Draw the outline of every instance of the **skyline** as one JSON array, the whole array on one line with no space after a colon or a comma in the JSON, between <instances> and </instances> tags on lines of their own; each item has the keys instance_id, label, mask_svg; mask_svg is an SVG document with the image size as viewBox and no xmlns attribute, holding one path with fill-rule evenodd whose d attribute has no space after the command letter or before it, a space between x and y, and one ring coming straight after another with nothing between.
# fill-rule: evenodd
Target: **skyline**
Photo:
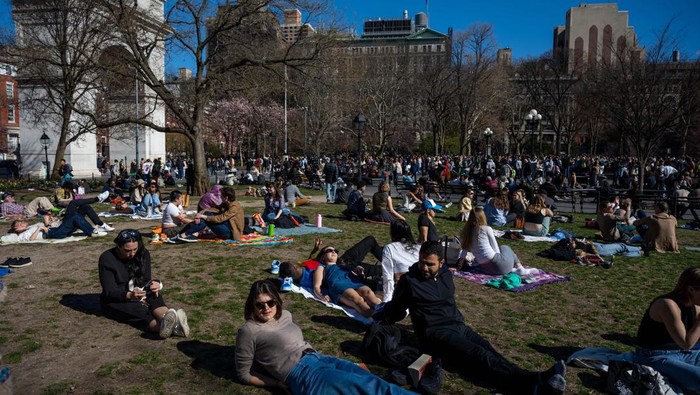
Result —
<instances>
[{"instance_id":1,"label":"skyline","mask_svg":"<svg viewBox=\"0 0 700 395\"><path fill-rule=\"evenodd\" d=\"M401 18L405 9L411 19L419 12L428 12L429 27L442 33L447 33L450 27L456 32L462 30L477 22L490 23L493 27L498 48L511 48L514 60L541 55L552 48L554 26L565 25L566 11L581 4L613 3L612 1L542 0L504 0L469 4L462 1L390 0L379 2L372 0L336 0L331 2L345 25L353 29L359 36L362 32L362 24L364 20L381 18L386 19ZM655 34L661 32L668 22L672 21L670 32L679 42L678 49L684 59L700 59L700 25L694 21L700 13L700 1L668 0L660 7L657 0L617 0L618 11L628 11L630 26L634 27L640 46L649 46L656 41ZM176 73L178 68L185 67L192 69L194 64L176 53L169 53L166 65L166 73ZM0 27L13 30L11 15L11 0L0 0ZM316 28L320 22L310 21Z\"/></svg>"}]
</instances>

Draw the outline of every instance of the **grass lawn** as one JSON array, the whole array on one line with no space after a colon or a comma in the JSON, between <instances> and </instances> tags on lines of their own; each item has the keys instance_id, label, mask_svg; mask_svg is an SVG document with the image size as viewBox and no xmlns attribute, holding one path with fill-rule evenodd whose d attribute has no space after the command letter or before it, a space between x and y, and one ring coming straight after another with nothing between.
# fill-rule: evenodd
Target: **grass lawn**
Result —
<instances>
[{"instance_id":1,"label":"grass lawn","mask_svg":"<svg viewBox=\"0 0 700 395\"><path fill-rule=\"evenodd\" d=\"M15 393L93 393L97 394L204 393L262 394L270 391L240 385L235 379L233 355L237 328L243 323L243 305L252 281L271 276L266 272L272 259L303 261L312 247L315 235L296 237L291 245L233 249L210 243L148 246L152 256L154 277L163 279L166 303L187 310L193 335L190 339L174 338L163 341L149 339L137 330L101 317L96 295L100 292L96 262L101 252L114 245L110 237L57 245L0 246L7 256L31 256L35 264L3 278L10 296L0 307L0 349L15 378ZM687 246L700 246L700 232L677 230L681 254L653 254L649 257L633 259L616 257L614 266L609 270L547 260L534 255L551 244L498 240L511 246L525 264L572 277L574 281L546 285L529 292L517 294L481 286L456 278L457 300L466 322L493 344L504 356L525 369L541 370L585 346L606 346L621 351L631 351L639 321L652 298L671 289L682 269L697 264L700 254L683 249ZM365 359L359 348L365 327L342 314L294 294L285 294L284 301L308 341L320 352L367 363L374 373L382 376L387 368ZM321 234L323 241L344 251L366 235L373 235L383 244L389 242L388 226L341 220L342 206L325 204L318 191L304 191L318 194L311 205L294 210L312 220L321 212L325 226L343 229L342 233ZM569 394L601 393L605 382L593 370L568 368ZM448 367L442 393L452 394L492 392L452 367ZM441 235L458 235L463 224L446 219L456 213L456 205L437 217L437 227ZM584 215L576 214L574 224L553 224L553 229L559 227L583 237L593 237L594 231L583 227ZM154 222L117 219L113 224L118 230L134 226L147 233ZM248 215L261 210L261 198L240 197ZM415 232L417 214L406 215ZM400 325L410 328L408 318ZM239 197L244 187L238 187Z\"/></svg>"}]
</instances>

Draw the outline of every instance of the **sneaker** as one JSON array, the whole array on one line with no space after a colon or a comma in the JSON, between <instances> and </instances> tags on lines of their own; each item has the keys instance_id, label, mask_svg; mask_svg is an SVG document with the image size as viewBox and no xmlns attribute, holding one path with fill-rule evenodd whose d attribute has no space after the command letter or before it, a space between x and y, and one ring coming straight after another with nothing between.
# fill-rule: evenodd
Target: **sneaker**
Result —
<instances>
[{"instance_id":1,"label":"sneaker","mask_svg":"<svg viewBox=\"0 0 700 395\"><path fill-rule=\"evenodd\" d=\"M110 232L115 230L116 229L112 227L108 224L106 223L102 223L104 224L100 226L101 229L106 232Z\"/></svg>"},{"instance_id":2,"label":"sneaker","mask_svg":"<svg viewBox=\"0 0 700 395\"><path fill-rule=\"evenodd\" d=\"M275 275L279 274L281 262L278 260L273 260L271 264L271 269L270 273Z\"/></svg>"},{"instance_id":3,"label":"sneaker","mask_svg":"<svg viewBox=\"0 0 700 395\"><path fill-rule=\"evenodd\" d=\"M285 277L282 282L280 289L280 291L284 292L288 292L292 290L292 287L293 281L292 277Z\"/></svg>"},{"instance_id":4,"label":"sneaker","mask_svg":"<svg viewBox=\"0 0 700 395\"><path fill-rule=\"evenodd\" d=\"M22 257L18 258L14 258L16 259L14 261L9 263L9 267L12 268L19 268L28 266L33 264L32 263L31 258L27 257Z\"/></svg>"},{"instance_id":5,"label":"sneaker","mask_svg":"<svg viewBox=\"0 0 700 395\"><path fill-rule=\"evenodd\" d=\"M454 204L451 202L449 202L443 207L448 208L450 207Z\"/></svg>"},{"instance_id":6,"label":"sneaker","mask_svg":"<svg viewBox=\"0 0 700 395\"><path fill-rule=\"evenodd\" d=\"M190 329L187 320L187 316L184 310L179 309L176 311L177 319L177 324L173 331L173 335L182 337L186 337L186 338L190 336Z\"/></svg>"},{"instance_id":7,"label":"sneaker","mask_svg":"<svg viewBox=\"0 0 700 395\"><path fill-rule=\"evenodd\" d=\"M1 265L0 263L0 268L9 268L12 263L16 262L18 258L14 257L8 257Z\"/></svg>"},{"instance_id":8,"label":"sneaker","mask_svg":"<svg viewBox=\"0 0 700 395\"><path fill-rule=\"evenodd\" d=\"M160 329L159 334L162 339L165 339L171 336L177 324L178 318L177 312L173 309L169 309L165 314L162 319L160 323Z\"/></svg>"},{"instance_id":9,"label":"sneaker","mask_svg":"<svg viewBox=\"0 0 700 395\"><path fill-rule=\"evenodd\" d=\"M92 235L91 233L91 237L102 237L107 236L107 232L104 231L100 228L98 227L94 229Z\"/></svg>"},{"instance_id":10,"label":"sneaker","mask_svg":"<svg viewBox=\"0 0 700 395\"><path fill-rule=\"evenodd\" d=\"M179 235L175 235L175 236L168 238L167 238L163 240L165 243L172 244L179 244L180 240Z\"/></svg>"},{"instance_id":11,"label":"sneaker","mask_svg":"<svg viewBox=\"0 0 700 395\"><path fill-rule=\"evenodd\" d=\"M108 199L109 195L109 191L104 191L98 195L98 203L102 203L106 200Z\"/></svg>"},{"instance_id":12,"label":"sneaker","mask_svg":"<svg viewBox=\"0 0 700 395\"><path fill-rule=\"evenodd\" d=\"M196 242L198 241L198 237L193 235L190 235L183 238L184 237L178 237L179 240L185 242L191 243Z\"/></svg>"}]
</instances>

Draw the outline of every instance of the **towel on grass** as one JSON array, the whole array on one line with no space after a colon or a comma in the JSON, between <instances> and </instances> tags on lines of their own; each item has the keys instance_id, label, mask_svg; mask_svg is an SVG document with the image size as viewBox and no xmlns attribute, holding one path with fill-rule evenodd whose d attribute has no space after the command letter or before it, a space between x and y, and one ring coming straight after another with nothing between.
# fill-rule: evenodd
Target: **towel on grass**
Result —
<instances>
[{"instance_id":1,"label":"towel on grass","mask_svg":"<svg viewBox=\"0 0 700 395\"><path fill-rule=\"evenodd\" d=\"M293 238L278 235L274 236L265 236L258 234L250 234L248 235L244 235L241 240L216 240L218 243L226 246L235 248L247 246L271 246L283 244L289 244L293 242ZM204 239L199 241L205 241Z\"/></svg>"},{"instance_id":2,"label":"towel on grass","mask_svg":"<svg viewBox=\"0 0 700 395\"><path fill-rule=\"evenodd\" d=\"M534 236L524 235L522 241L529 242L556 242L560 239L547 236ZM493 229L495 237L502 237L506 232L502 230ZM513 233L518 232L522 232L521 230L513 229L515 230L508 230Z\"/></svg>"},{"instance_id":3,"label":"towel on grass","mask_svg":"<svg viewBox=\"0 0 700 395\"><path fill-rule=\"evenodd\" d=\"M292 228L275 228L275 235L282 236L296 236L309 234L324 233L331 233L342 232L342 230L333 228L325 227L318 228L312 224L302 224L301 226ZM261 234L265 233L263 229L257 226L253 226L252 228Z\"/></svg>"},{"instance_id":4,"label":"towel on grass","mask_svg":"<svg viewBox=\"0 0 700 395\"><path fill-rule=\"evenodd\" d=\"M352 318L361 322L366 325L371 325L373 322L372 318L365 317L360 314L355 310L351 308L324 301L319 299L314 296L313 291L296 285L292 283L292 292L303 295L307 299L312 299L327 306L327 307L343 311L346 315Z\"/></svg>"},{"instance_id":5,"label":"towel on grass","mask_svg":"<svg viewBox=\"0 0 700 395\"><path fill-rule=\"evenodd\" d=\"M513 292L522 292L529 291L545 284L568 281L573 280L573 278L539 270L538 273L522 277L522 284L516 287L505 290ZM472 271L457 271L453 274L456 276L478 284L485 285L491 281L503 278L501 275L490 275L482 273L476 269Z\"/></svg>"},{"instance_id":6,"label":"towel on grass","mask_svg":"<svg viewBox=\"0 0 700 395\"><path fill-rule=\"evenodd\" d=\"M5 245L10 244L20 244L41 243L58 244L71 242L83 240L87 238L87 236L70 236L66 238L60 239L46 239L30 241L23 242L19 241L19 235L15 234L8 234L0 237L0 243Z\"/></svg>"}]
</instances>

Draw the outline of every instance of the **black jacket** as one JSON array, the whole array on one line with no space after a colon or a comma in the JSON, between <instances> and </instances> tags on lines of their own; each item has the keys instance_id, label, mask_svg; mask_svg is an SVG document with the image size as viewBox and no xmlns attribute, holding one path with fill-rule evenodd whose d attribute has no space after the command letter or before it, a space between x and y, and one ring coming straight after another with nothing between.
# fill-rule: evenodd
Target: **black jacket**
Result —
<instances>
[{"instance_id":1,"label":"black jacket","mask_svg":"<svg viewBox=\"0 0 700 395\"><path fill-rule=\"evenodd\" d=\"M401 277L394 291L392 299L386 306L383 311L385 321L391 323L402 320L405 316L406 308L410 309L410 314L415 333L421 342L426 341L426 333L429 328L433 327L457 324L464 324L463 316L457 308L454 297L455 289L452 274L445 265L438 271L436 278L426 280L421 274L418 263L414 263L409 269L408 273Z\"/></svg>"}]
</instances>

